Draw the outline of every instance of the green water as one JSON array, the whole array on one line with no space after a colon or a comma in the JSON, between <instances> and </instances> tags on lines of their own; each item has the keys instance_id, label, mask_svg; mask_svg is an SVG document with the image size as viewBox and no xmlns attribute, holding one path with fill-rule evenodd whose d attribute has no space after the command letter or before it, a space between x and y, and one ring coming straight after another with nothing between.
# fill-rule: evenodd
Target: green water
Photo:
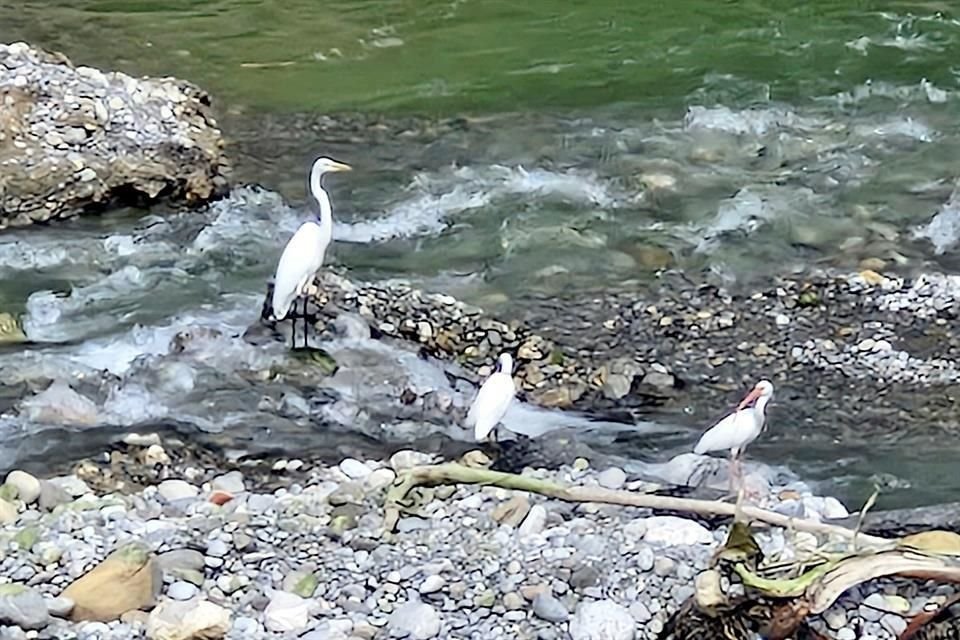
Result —
<instances>
[{"instance_id":1,"label":"green water","mask_svg":"<svg viewBox=\"0 0 960 640\"><path fill-rule=\"evenodd\" d=\"M335 111L358 109L442 114L583 108L620 103L671 110L681 108L692 95L710 94L743 102L771 100L795 102L843 90L867 80L912 83L924 77L939 86L955 86L960 38L956 10L946 3L842 0L790 1L754 1L676 0L672 2L451 0L447 1L178 1L70 0L63 2L0 3L0 34L5 41L23 38L67 53L75 62L119 69L135 74L178 75L210 89L229 108ZM864 48L855 44L863 36L873 41Z\"/></svg>"}]
</instances>

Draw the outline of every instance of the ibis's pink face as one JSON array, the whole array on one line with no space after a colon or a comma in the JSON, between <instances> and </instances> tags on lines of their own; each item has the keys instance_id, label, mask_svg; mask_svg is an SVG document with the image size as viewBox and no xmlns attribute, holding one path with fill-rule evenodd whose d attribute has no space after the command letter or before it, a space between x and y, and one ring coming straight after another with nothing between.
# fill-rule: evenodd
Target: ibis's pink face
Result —
<instances>
[{"instance_id":1,"label":"ibis's pink face","mask_svg":"<svg viewBox=\"0 0 960 640\"><path fill-rule=\"evenodd\" d=\"M738 406L738 410L741 410L752 405L755 402L764 394L765 389L762 384L757 384L741 401Z\"/></svg>"}]
</instances>

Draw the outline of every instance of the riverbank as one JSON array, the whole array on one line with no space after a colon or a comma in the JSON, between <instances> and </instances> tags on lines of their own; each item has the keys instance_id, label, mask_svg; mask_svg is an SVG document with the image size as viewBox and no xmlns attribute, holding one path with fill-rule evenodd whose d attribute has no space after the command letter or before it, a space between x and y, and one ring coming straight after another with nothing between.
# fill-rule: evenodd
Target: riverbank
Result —
<instances>
[{"instance_id":1,"label":"riverbank","mask_svg":"<svg viewBox=\"0 0 960 640\"><path fill-rule=\"evenodd\" d=\"M188 443L132 434L98 458L80 463L71 475L42 480L18 471L8 476L0 508L4 573L21 586L0 589L0 618L14 637L151 639L296 637L333 640L385 638L572 638L576 640L653 639L661 633L678 607L694 593L694 577L705 569L727 533L725 525L712 530L694 520L632 508L568 503L504 489L469 486L422 489L389 536L384 529L384 493L399 471L437 458L405 449L384 460L345 459L332 466L309 459L214 459L190 452ZM947 590L919 582L873 581L843 596L837 605L809 622L827 638L892 640L906 625L905 617L947 599ZM528 476L616 489L643 490L649 485L618 468L595 468L581 458L555 470L526 469ZM802 503L806 518L820 518L830 502L814 497L801 482L765 494L765 505L782 510ZM810 537L776 530L758 535L766 557L793 557ZM470 453L473 465L484 458Z\"/></svg>"}]
</instances>

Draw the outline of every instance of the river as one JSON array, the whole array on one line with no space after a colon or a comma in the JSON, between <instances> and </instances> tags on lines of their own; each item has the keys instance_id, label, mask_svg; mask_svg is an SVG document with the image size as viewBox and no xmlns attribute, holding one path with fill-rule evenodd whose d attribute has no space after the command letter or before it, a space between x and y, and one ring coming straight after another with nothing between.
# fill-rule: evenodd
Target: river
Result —
<instances>
[{"instance_id":1,"label":"river","mask_svg":"<svg viewBox=\"0 0 960 640\"><path fill-rule=\"evenodd\" d=\"M378 390L355 380L334 390L350 399L311 407L308 379L264 374L294 366L280 345L258 349L237 338L254 319L280 249L302 215L304 173L310 158L322 151L354 164L355 172L329 180L337 219L335 261L365 279L401 278L501 311L520 293L594 290L612 282L649 282L666 266L734 282L818 265L910 271L956 269L950 252L960 226L929 224L952 190L960 146L957 86L960 75L960 23L956 10L936 2L716 2L685 0L669 4L597 2L277 2L72 0L60 3L0 4L1 39L21 39L66 53L74 62L140 74L177 75L211 91L236 156L238 178L264 189L242 189L204 214L128 211L0 235L0 309L22 314L31 340L70 342L64 346L7 351L0 355L6 381L30 385L71 374L97 403L95 421L125 426L173 419L211 430L297 429L312 415L381 439L382 415L374 410L357 420L363 403L386 403L391 382ZM762 445L757 454L771 463L787 458L797 472L826 482L854 502L867 494L875 471L901 489L890 505L952 498L955 488L934 479L960 452L932 439L912 446L905 462L895 441L880 453L864 440L803 452ZM445 384L443 375L398 351L378 355L382 373L422 387ZM674 436L639 448L675 454L695 440L694 425L673 425ZM338 345L340 357L370 363L370 345ZM190 347L171 354L170 339L188 330ZM400 439L416 431L407 423L394 429ZM15 420L6 425L21 432L29 425Z\"/></svg>"}]
</instances>

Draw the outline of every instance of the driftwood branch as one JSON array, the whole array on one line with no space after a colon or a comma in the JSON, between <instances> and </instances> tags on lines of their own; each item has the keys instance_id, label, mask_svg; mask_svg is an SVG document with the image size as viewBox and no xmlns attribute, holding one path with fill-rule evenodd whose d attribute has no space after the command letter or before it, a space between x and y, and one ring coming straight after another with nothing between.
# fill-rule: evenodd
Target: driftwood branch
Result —
<instances>
[{"instance_id":1,"label":"driftwood branch","mask_svg":"<svg viewBox=\"0 0 960 640\"><path fill-rule=\"evenodd\" d=\"M437 465L420 466L401 472L387 494L386 528L391 531L398 515L396 505L403 504L411 490L420 486L460 484L480 484L535 493L569 502L600 503L719 516L741 516L747 519L789 529L853 540L866 545L891 546L895 541L884 538L860 534L849 528L802 519L793 518L782 514L747 505L739 506L717 501L671 497L589 486L568 485L514 474L464 466L455 462Z\"/></svg>"}]
</instances>

